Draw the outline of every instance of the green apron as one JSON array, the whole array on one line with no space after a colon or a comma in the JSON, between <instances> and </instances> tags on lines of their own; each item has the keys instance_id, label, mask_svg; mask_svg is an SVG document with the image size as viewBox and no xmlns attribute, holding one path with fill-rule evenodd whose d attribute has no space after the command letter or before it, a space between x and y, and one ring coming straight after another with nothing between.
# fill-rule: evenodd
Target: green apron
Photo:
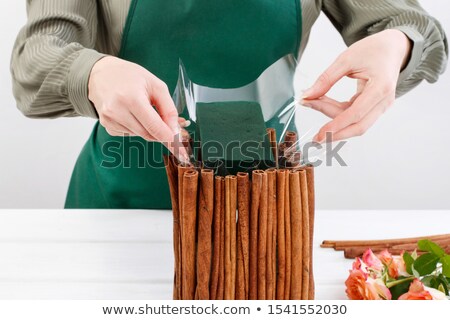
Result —
<instances>
[{"instance_id":1,"label":"green apron","mask_svg":"<svg viewBox=\"0 0 450 320\"><path fill-rule=\"evenodd\" d=\"M297 55L300 46L302 25L300 0L132 0L123 37L119 58L134 62L144 67L165 82L172 94L177 84L179 61L182 60L192 81L204 86L223 88L241 87L257 79L264 70L279 59L288 54ZM165 151L161 144L148 142L138 137L111 137L98 122L78 159L71 180L65 206L67 208L167 209L171 207L169 191L162 155Z\"/></svg>"}]
</instances>

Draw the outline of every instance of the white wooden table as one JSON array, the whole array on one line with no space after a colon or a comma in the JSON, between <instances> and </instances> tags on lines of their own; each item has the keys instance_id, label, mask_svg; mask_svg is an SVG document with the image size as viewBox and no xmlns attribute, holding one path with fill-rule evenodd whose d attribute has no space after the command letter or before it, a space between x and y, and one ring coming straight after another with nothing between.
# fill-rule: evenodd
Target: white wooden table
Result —
<instances>
[{"instance_id":1,"label":"white wooden table","mask_svg":"<svg viewBox=\"0 0 450 320\"><path fill-rule=\"evenodd\" d=\"M14 210L0 210L0 299L172 299L173 269L171 211L87 211L37 210L20 211ZM416 236L446 233L450 233L450 211L317 211L316 216L314 266L317 299L345 299L344 284L352 261L343 258L343 253L319 248L320 242L325 239L365 239Z\"/></svg>"}]
</instances>

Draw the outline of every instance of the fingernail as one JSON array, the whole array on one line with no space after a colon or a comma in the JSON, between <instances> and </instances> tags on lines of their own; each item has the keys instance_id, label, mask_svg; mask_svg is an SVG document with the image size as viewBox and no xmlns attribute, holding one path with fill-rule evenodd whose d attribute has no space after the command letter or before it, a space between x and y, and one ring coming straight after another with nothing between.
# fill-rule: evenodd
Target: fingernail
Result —
<instances>
[{"instance_id":1,"label":"fingernail","mask_svg":"<svg viewBox=\"0 0 450 320\"><path fill-rule=\"evenodd\" d=\"M311 88L308 89L303 91L302 100L304 99L308 99L309 95L310 97L311 91L310 93L311 89Z\"/></svg>"},{"instance_id":2,"label":"fingernail","mask_svg":"<svg viewBox=\"0 0 450 320\"><path fill-rule=\"evenodd\" d=\"M191 125L191 121L190 120L186 120L184 124L184 127L189 127Z\"/></svg>"},{"instance_id":3,"label":"fingernail","mask_svg":"<svg viewBox=\"0 0 450 320\"><path fill-rule=\"evenodd\" d=\"M301 105L308 108L312 108L312 104L308 102L305 102L303 99L301 102Z\"/></svg>"}]
</instances>

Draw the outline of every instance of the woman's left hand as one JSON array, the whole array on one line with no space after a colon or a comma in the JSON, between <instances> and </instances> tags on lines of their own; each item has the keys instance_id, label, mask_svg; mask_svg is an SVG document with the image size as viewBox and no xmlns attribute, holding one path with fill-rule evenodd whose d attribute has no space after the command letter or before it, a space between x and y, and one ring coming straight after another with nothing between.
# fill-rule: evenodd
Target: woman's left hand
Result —
<instances>
[{"instance_id":1,"label":"woman's left hand","mask_svg":"<svg viewBox=\"0 0 450 320\"><path fill-rule=\"evenodd\" d=\"M325 141L327 132L331 132L333 141L346 139L364 134L375 122L394 102L397 82L399 74L409 59L411 48L411 43L409 39L403 32L393 29L389 29L367 37L355 43L340 55L336 60L318 79L312 87L304 92L302 104L321 112L333 119L321 128L313 140L320 143ZM349 101L340 102L326 96L327 92L344 76L356 79L358 84L356 93Z\"/></svg>"}]
</instances>

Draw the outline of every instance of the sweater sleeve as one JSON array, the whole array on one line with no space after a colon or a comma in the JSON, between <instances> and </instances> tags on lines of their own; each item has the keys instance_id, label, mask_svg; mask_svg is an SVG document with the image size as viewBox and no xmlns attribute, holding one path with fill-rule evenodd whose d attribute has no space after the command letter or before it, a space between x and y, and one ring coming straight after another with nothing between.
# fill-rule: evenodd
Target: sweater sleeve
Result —
<instances>
[{"instance_id":1,"label":"sweater sleeve","mask_svg":"<svg viewBox=\"0 0 450 320\"><path fill-rule=\"evenodd\" d=\"M405 69L400 73L397 86L397 96L401 96L416 86L423 80L434 83L445 70L448 58L448 44L446 36L442 27L438 21L427 13L420 5L417 0L379 0L375 1L357 0L323 0L322 9L342 36L346 44L350 45L362 38L386 29L397 29L403 32L413 43L411 57Z\"/></svg>"},{"instance_id":2,"label":"sweater sleeve","mask_svg":"<svg viewBox=\"0 0 450 320\"><path fill-rule=\"evenodd\" d=\"M13 91L18 107L25 116L33 118L49 118L79 116L97 118L96 110L88 98L88 79L93 65L105 55L94 50L96 39L98 21L97 16L97 6L95 0L27 0L28 21L19 33L14 46L11 61L11 68Z\"/></svg>"}]
</instances>

